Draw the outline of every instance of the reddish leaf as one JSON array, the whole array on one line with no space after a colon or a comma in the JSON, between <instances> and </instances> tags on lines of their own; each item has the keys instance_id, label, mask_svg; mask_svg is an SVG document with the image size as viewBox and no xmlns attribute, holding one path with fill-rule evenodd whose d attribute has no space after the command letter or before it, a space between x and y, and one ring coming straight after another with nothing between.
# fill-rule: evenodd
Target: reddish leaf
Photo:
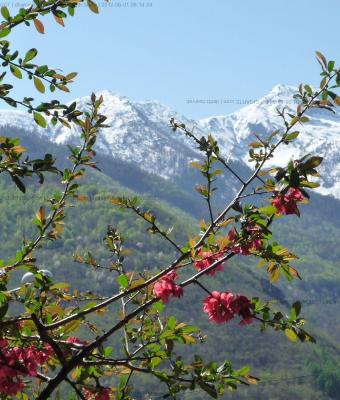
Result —
<instances>
[{"instance_id":1,"label":"reddish leaf","mask_svg":"<svg viewBox=\"0 0 340 400\"><path fill-rule=\"evenodd\" d=\"M45 32L43 23L39 20L38 19L34 19L34 23L35 27L39 33L44 34Z\"/></svg>"}]
</instances>

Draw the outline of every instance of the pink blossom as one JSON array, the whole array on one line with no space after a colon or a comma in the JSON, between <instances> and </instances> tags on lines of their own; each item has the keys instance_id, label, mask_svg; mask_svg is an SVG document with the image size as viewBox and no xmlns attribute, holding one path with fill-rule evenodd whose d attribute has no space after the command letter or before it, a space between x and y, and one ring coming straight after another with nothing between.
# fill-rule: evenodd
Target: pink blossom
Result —
<instances>
[{"instance_id":1,"label":"pink blossom","mask_svg":"<svg viewBox=\"0 0 340 400\"><path fill-rule=\"evenodd\" d=\"M261 235L260 231L258 227L253 225L248 225L245 229L250 235L250 237L241 241L245 243L233 245L238 239L238 234L234 228L229 231L227 237L230 242L230 248L234 253L244 255L246 256L251 255L254 250L257 251L262 248L262 240L260 237L252 238L252 235L257 236Z\"/></svg>"},{"instance_id":2,"label":"pink blossom","mask_svg":"<svg viewBox=\"0 0 340 400\"><path fill-rule=\"evenodd\" d=\"M250 324L253 320L252 314L251 311L251 304L250 300L246 297L242 295L235 295L232 302L230 306L234 313L237 314L242 317L242 319L240 323L241 325Z\"/></svg>"},{"instance_id":3,"label":"pink blossom","mask_svg":"<svg viewBox=\"0 0 340 400\"><path fill-rule=\"evenodd\" d=\"M67 338L66 342L67 341L69 343L80 345L86 345L87 343L88 342L79 339L79 338L71 336L72 337Z\"/></svg>"},{"instance_id":4,"label":"pink blossom","mask_svg":"<svg viewBox=\"0 0 340 400\"><path fill-rule=\"evenodd\" d=\"M111 390L110 388L104 388L98 389L94 391L88 390L90 389L83 388L83 390L85 397L86 400L110 400L110 396Z\"/></svg>"},{"instance_id":5,"label":"pink blossom","mask_svg":"<svg viewBox=\"0 0 340 400\"><path fill-rule=\"evenodd\" d=\"M229 307L230 299L233 295L227 292L221 294L217 291L213 291L211 296L209 296L204 300L204 304L203 311L209 314L209 319L213 322L219 324L229 321L233 318L233 313Z\"/></svg>"},{"instance_id":6,"label":"pink blossom","mask_svg":"<svg viewBox=\"0 0 340 400\"><path fill-rule=\"evenodd\" d=\"M207 269L209 267L223 256L223 252L220 251L216 253L214 253L211 251L203 251L201 248L198 253L199 258L201 259L195 260L194 264L195 268L199 270L200 271ZM224 264L225 263L220 263L209 271L208 270L207 275L213 275L218 271L219 271L223 270Z\"/></svg>"},{"instance_id":7,"label":"pink blossom","mask_svg":"<svg viewBox=\"0 0 340 400\"><path fill-rule=\"evenodd\" d=\"M28 347L9 347L8 341L4 339L0 339L1 356L0 361L0 393L10 396L14 396L19 392L23 390L25 386L22 380L24 376L29 376L33 377L37 376L38 368L48 360L52 354L52 350L49 345L45 345L41 348L37 348L34 344Z\"/></svg>"},{"instance_id":8,"label":"pink blossom","mask_svg":"<svg viewBox=\"0 0 340 400\"><path fill-rule=\"evenodd\" d=\"M211 295L207 297L204 301L204 305L203 310L209 315L209 319L213 322L219 324L232 320L236 314L243 318L240 323L241 325L250 324L253 320L251 309L251 304L250 300L246 297L241 295L235 295L229 292L224 292L220 293L217 291L213 291Z\"/></svg>"},{"instance_id":9,"label":"pink blossom","mask_svg":"<svg viewBox=\"0 0 340 400\"><path fill-rule=\"evenodd\" d=\"M174 282L177 277L176 271L172 271L160 278L155 284L153 290L156 297L160 299L165 303L169 302L169 297L171 296L179 298L183 295L183 291L182 287L178 285Z\"/></svg>"},{"instance_id":10,"label":"pink blossom","mask_svg":"<svg viewBox=\"0 0 340 400\"><path fill-rule=\"evenodd\" d=\"M272 200L272 205L277 208L278 214L285 215L294 214L299 215L299 211L297 206L297 202L303 201L304 198L300 190L295 188L290 188L285 195L279 194L275 196Z\"/></svg>"}]
</instances>

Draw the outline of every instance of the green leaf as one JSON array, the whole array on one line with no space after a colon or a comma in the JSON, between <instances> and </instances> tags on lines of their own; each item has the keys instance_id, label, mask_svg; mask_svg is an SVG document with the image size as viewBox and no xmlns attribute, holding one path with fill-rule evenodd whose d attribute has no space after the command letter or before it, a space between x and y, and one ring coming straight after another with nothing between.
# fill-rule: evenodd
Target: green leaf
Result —
<instances>
[{"instance_id":1,"label":"green leaf","mask_svg":"<svg viewBox=\"0 0 340 400\"><path fill-rule=\"evenodd\" d=\"M162 361L162 358L160 357L152 357L150 364L151 368L153 369L157 367Z\"/></svg>"},{"instance_id":2,"label":"green leaf","mask_svg":"<svg viewBox=\"0 0 340 400\"><path fill-rule=\"evenodd\" d=\"M262 214L263 214L267 216L270 216L276 213L277 211L276 207L269 205L268 206L260 208L257 210Z\"/></svg>"},{"instance_id":3,"label":"green leaf","mask_svg":"<svg viewBox=\"0 0 340 400\"><path fill-rule=\"evenodd\" d=\"M312 188L310 189L316 188L320 186L320 184L316 182L302 181L300 183L301 188L302 187L303 187Z\"/></svg>"},{"instance_id":4,"label":"green leaf","mask_svg":"<svg viewBox=\"0 0 340 400\"><path fill-rule=\"evenodd\" d=\"M51 290L56 289L65 289L70 287L70 284L65 282L60 282L55 284L50 287Z\"/></svg>"},{"instance_id":5,"label":"green leaf","mask_svg":"<svg viewBox=\"0 0 340 400\"><path fill-rule=\"evenodd\" d=\"M7 29L0 30L0 38L1 38L5 37L10 34L11 30L10 28L5 28Z\"/></svg>"},{"instance_id":6,"label":"green leaf","mask_svg":"<svg viewBox=\"0 0 340 400\"><path fill-rule=\"evenodd\" d=\"M152 309L158 312L158 313L162 313L165 307L164 303L160 301L153 303Z\"/></svg>"},{"instance_id":7,"label":"green leaf","mask_svg":"<svg viewBox=\"0 0 340 400\"><path fill-rule=\"evenodd\" d=\"M328 64L328 71L331 72L333 71L335 63L335 61L329 61Z\"/></svg>"},{"instance_id":8,"label":"green leaf","mask_svg":"<svg viewBox=\"0 0 340 400\"><path fill-rule=\"evenodd\" d=\"M298 301L296 302L292 305L291 318L294 320L298 317L301 311L301 303Z\"/></svg>"},{"instance_id":9,"label":"green leaf","mask_svg":"<svg viewBox=\"0 0 340 400\"><path fill-rule=\"evenodd\" d=\"M48 70L48 66L46 65L42 65L40 66L36 69L35 73L41 75L45 74Z\"/></svg>"},{"instance_id":10,"label":"green leaf","mask_svg":"<svg viewBox=\"0 0 340 400\"><path fill-rule=\"evenodd\" d=\"M308 85L304 85L304 88L306 92L310 95L312 95L312 90L310 86Z\"/></svg>"},{"instance_id":11,"label":"green leaf","mask_svg":"<svg viewBox=\"0 0 340 400\"><path fill-rule=\"evenodd\" d=\"M65 92L69 92L69 90L66 85L60 84L56 84L56 87L60 90Z\"/></svg>"},{"instance_id":12,"label":"green leaf","mask_svg":"<svg viewBox=\"0 0 340 400\"><path fill-rule=\"evenodd\" d=\"M303 168L309 170L307 169L312 169L320 165L323 159L323 157L315 156L310 158L304 163Z\"/></svg>"},{"instance_id":13,"label":"green leaf","mask_svg":"<svg viewBox=\"0 0 340 400\"><path fill-rule=\"evenodd\" d=\"M41 93L45 93L45 87L41 80L39 78L35 77L34 78L34 84L37 90Z\"/></svg>"},{"instance_id":14,"label":"green leaf","mask_svg":"<svg viewBox=\"0 0 340 400\"><path fill-rule=\"evenodd\" d=\"M65 78L67 81L73 80L78 74L77 72L73 72L68 74L67 74Z\"/></svg>"},{"instance_id":15,"label":"green leaf","mask_svg":"<svg viewBox=\"0 0 340 400\"><path fill-rule=\"evenodd\" d=\"M85 311L91 309L95 306L97 305L96 301L92 301L94 302L90 302L87 304L86 305L83 309L82 307L82 311Z\"/></svg>"},{"instance_id":16,"label":"green leaf","mask_svg":"<svg viewBox=\"0 0 340 400\"><path fill-rule=\"evenodd\" d=\"M193 161L194 162L190 162L190 165L195 168L199 170L202 170L202 166L203 167L199 162Z\"/></svg>"},{"instance_id":17,"label":"green leaf","mask_svg":"<svg viewBox=\"0 0 340 400\"><path fill-rule=\"evenodd\" d=\"M280 277L280 269L277 267L276 267L271 271L270 272L270 280L269 278L270 283L273 283L277 281Z\"/></svg>"},{"instance_id":18,"label":"green leaf","mask_svg":"<svg viewBox=\"0 0 340 400\"><path fill-rule=\"evenodd\" d=\"M250 367L246 366L242 368L241 369L234 372L236 374L240 376L243 376L248 374L250 370Z\"/></svg>"},{"instance_id":19,"label":"green leaf","mask_svg":"<svg viewBox=\"0 0 340 400\"><path fill-rule=\"evenodd\" d=\"M8 310L8 303L5 304L0 307L0 320L5 316Z\"/></svg>"},{"instance_id":20,"label":"green leaf","mask_svg":"<svg viewBox=\"0 0 340 400\"><path fill-rule=\"evenodd\" d=\"M20 79L22 79L22 74L19 68L13 65L11 65L10 68L11 73L17 78Z\"/></svg>"},{"instance_id":21,"label":"green leaf","mask_svg":"<svg viewBox=\"0 0 340 400\"><path fill-rule=\"evenodd\" d=\"M297 341L298 337L296 333L291 329L287 328L286 330L285 328L285 332L284 330L286 336L287 336L290 341L295 342Z\"/></svg>"},{"instance_id":22,"label":"green leaf","mask_svg":"<svg viewBox=\"0 0 340 400\"><path fill-rule=\"evenodd\" d=\"M129 286L129 281L126 275L122 274L123 275L120 275L117 279L118 284L125 289L126 288Z\"/></svg>"},{"instance_id":23,"label":"green leaf","mask_svg":"<svg viewBox=\"0 0 340 400\"><path fill-rule=\"evenodd\" d=\"M44 128L46 128L47 124L45 118L40 114L36 112L34 112L34 119L36 123L40 126Z\"/></svg>"},{"instance_id":24,"label":"green leaf","mask_svg":"<svg viewBox=\"0 0 340 400\"><path fill-rule=\"evenodd\" d=\"M325 76L320 83L320 89L323 89L326 85L327 81L327 77ZM326 94L327 97L327 92L322 93L325 94Z\"/></svg>"},{"instance_id":25,"label":"green leaf","mask_svg":"<svg viewBox=\"0 0 340 400\"><path fill-rule=\"evenodd\" d=\"M207 382L202 381L198 380L200 381L197 381L198 385L207 393L213 398L216 399L218 398L218 395L215 387L211 385L206 383Z\"/></svg>"},{"instance_id":26,"label":"green leaf","mask_svg":"<svg viewBox=\"0 0 340 400\"><path fill-rule=\"evenodd\" d=\"M81 323L81 319L77 319L67 323L64 327L64 334L67 334L75 331L80 327Z\"/></svg>"},{"instance_id":27,"label":"green leaf","mask_svg":"<svg viewBox=\"0 0 340 400\"><path fill-rule=\"evenodd\" d=\"M3 100L7 102L10 106L15 107L17 107L17 102L13 99L9 97L2 97Z\"/></svg>"},{"instance_id":28,"label":"green leaf","mask_svg":"<svg viewBox=\"0 0 340 400\"><path fill-rule=\"evenodd\" d=\"M160 380L164 382L169 382L169 378L164 372L156 371L152 371L153 375L157 377Z\"/></svg>"},{"instance_id":29,"label":"green leaf","mask_svg":"<svg viewBox=\"0 0 340 400\"><path fill-rule=\"evenodd\" d=\"M217 169L211 173L211 178L213 178L223 173L223 170L221 169Z\"/></svg>"},{"instance_id":30,"label":"green leaf","mask_svg":"<svg viewBox=\"0 0 340 400\"><path fill-rule=\"evenodd\" d=\"M289 134L287 134L284 138L284 140L289 141L293 140L298 137L298 136L300 132L296 131L294 132L293 132Z\"/></svg>"},{"instance_id":31,"label":"green leaf","mask_svg":"<svg viewBox=\"0 0 340 400\"><path fill-rule=\"evenodd\" d=\"M4 19L8 20L10 18L10 14L8 8L4 6L2 7L1 8L1 13L4 18Z\"/></svg>"},{"instance_id":32,"label":"green leaf","mask_svg":"<svg viewBox=\"0 0 340 400\"><path fill-rule=\"evenodd\" d=\"M292 126L296 124L299 120L299 118L300 117L296 116L290 121L290 126Z\"/></svg>"},{"instance_id":33,"label":"green leaf","mask_svg":"<svg viewBox=\"0 0 340 400\"><path fill-rule=\"evenodd\" d=\"M34 58L35 58L38 52L37 49L33 48L29 50L28 50L24 58L23 62L24 64L30 61Z\"/></svg>"},{"instance_id":34,"label":"green leaf","mask_svg":"<svg viewBox=\"0 0 340 400\"><path fill-rule=\"evenodd\" d=\"M113 350L114 349L110 346L109 346L105 348L104 352L104 356L106 357L110 356Z\"/></svg>"},{"instance_id":35,"label":"green leaf","mask_svg":"<svg viewBox=\"0 0 340 400\"><path fill-rule=\"evenodd\" d=\"M148 222L150 223L154 223L156 218L155 217L154 215L149 212L145 212L143 215L144 219Z\"/></svg>"},{"instance_id":36,"label":"green leaf","mask_svg":"<svg viewBox=\"0 0 340 400\"><path fill-rule=\"evenodd\" d=\"M20 179L16 176L15 175L11 175L11 177L13 181L21 192L25 193L26 190L24 185Z\"/></svg>"},{"instance_id":37,"label":"green leaf","mask_svg":"<svg viewBox=\"0 0 340 400\"><path fill-rule=\"evenodd\" d=\"M174 316L170 316L167 323L167 327L171 330L173 330L175 328L176 324L176 318Z\"/></svg>"}]
</instances>

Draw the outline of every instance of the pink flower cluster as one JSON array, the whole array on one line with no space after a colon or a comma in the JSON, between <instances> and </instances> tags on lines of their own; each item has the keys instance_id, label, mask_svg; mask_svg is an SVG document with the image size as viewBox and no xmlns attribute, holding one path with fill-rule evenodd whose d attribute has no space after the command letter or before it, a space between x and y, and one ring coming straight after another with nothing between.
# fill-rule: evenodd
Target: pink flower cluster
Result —
<instances>
[{"instance_id":1,"label":"pink flower cluster","mask_svg":"<svg viewBox=\"0 0 340 400\"><path fill-rule=\"evenodd\" d=\"M102 388L95 391L92 391L88 389L84 388L83 389L84 395L86 400L110 400L110 397L111 389L107 388Z\"/></svg>"},{"instance_id":2,"label":"pink flower cluster","mask_svg":"<svg viewBox=\"0 0 340 400\"><path fill-rule=\"evenodd\" d=\"M210 321L219 324L230 321L234 318L235 314L239 315L242 319L240 323L241 325L250 324L253 320L251 309L251 305L250 301L247 297L240 295L236 295L229 292L224 292L220 293L217 291L213 291L211 295L207 297L204 301L204 305L203 309L209 316Z\"/></svg>"},{"instance_id":3,"label":"pink flower cluster","mask_svg":"<svg viewBox=\"0 0 340 400\"><path fill-rule=\"evenodd\" d=\"M37 374L39 366L45 363L49 359L52 354L52 350L50 346L45 344L42 350L33 345L25 348L15 347L10 348L7 339L0 339L0 393L10 396L15 396L18 392L22 391L25 386L22 379L27 376L35 377Z\"/></svg>"},{"instance_id":4,"label":"pink flower cluster","mask_svg":"<svg viewBox=\"0 0 340 400\"><path fill-rule=\"evenodd\" d=\"M176 271L171 271L159 279L155 284L153 290L156 297L160 299L165 303L169 302L169 297L171 296L179 298L183 295L183 291L182 287L176 284L175 281L177 275Z\"/></svg>"},{"instance_id":5,"label":"pink flower cluster","mask_svg":"<svg viewBox=\"0 0 340 400\"><path fill-rule=\"evenodd\" d=\"M282 215L286 215L293 214L299 215L299 211L297 206L297 202L303 201L304 197L299 189L294 188L290 188L286 194L284 195L280 194L275 196L272 200L272 205L277 208L278 213Z\"/></svg>"},{"instance_id":6,"label":"pink flower cluster","mask_svg":"<svg viewBox=\"0 0 340 400\"><path fill-rule=\"evenodd\" d=\"M79 338L72 336L68 338L67 337L67 342L70 343L78 345L86 345L87 343L87 341L80 340Z\"/></svg>"},{"instance_id":7,"label":"pink flower cluster","mask_svg":"<svg viewBox=\"0 0 340 400\"><path fill-rule=\"evenodd\" d=\"M262 241L260 237L258 237L254 239L249 240L245 243L240 245L233 246L232 244L236 242L238 240L238 236L236 231L235 229L231 229L228 234L228 238L231 243L231 251L238 254L244 255L246 256L251 255L253 250L260 250L262 246ZM250 234L254 234L255 233L259 234L259 228L255 226L249 225L246 229Z\"/></svg>"},{"instance_id":8,"label":"pink flower cluster","mask_svg":"<svg viewBox=\"0 0 340 400\"><path fill-rule=\"evenodd\" d=\"M203 251L201 248L198 253L199 258L201 259L195 260L194 264L195 268L199 270L200 271L207 269L209 267L223 256L223 252L219 251L218 253L214 253L211 251ZM214 268L207 272L207 275L213 275L218 271L219 271L223 270L224 264L225 263L220 263L222 264L219 264Z\"/></svg>"},{"instance_id":9,"label":"pink flower cluster","mask_svg":"<svg viewBox=\"0 0 340 400\"><path fill-rule=\"evenodd\" d=\"M201 248L197 253L198 258L194 262L194 267L200 271L205 271L224 256L226 250L239 254L246 255L250 255L262 248L262 240L263 234L260 226L251 223L247 223L242 227L245 233L245 237L238 234L235 228L231 229L227 236L229 242L226 249L215 251L205 251ZM220 324L233 319L236 314L242 317L241 323L242 325L251 323L253 319L250 307L251 303L245 296L237 295L227 292L221 293L214 291L211 296L207 297L204 301L204 312L208 313L210 321ZM166 304L171 296L179 298L183 295L183 288L175 283L177 276L176 271L171 271L157 281L154 285L153 291L156 297ZM205 273L208 275L213 275L224 268L224 263L222 262Z\"/></svg>"}]
</instances>

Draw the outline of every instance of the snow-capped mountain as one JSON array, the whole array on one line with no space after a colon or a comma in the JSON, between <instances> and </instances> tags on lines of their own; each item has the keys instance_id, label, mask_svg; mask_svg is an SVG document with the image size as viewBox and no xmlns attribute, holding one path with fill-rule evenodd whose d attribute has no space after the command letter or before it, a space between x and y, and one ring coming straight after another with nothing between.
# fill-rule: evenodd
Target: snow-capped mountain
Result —
<instances>
[{"instance_id":1,"label":"snow-capped mountain","mask_svg":"<svg viewBox=\"0 0 340 400\"><path fill-rule=\"evenodd\" d=\"M282 120L277 114L276 108L285 106L292 111L296 110L297 103L293 96L297 92L297 88L283 85L276 85L270 93L255 103L245 107L231 115L212 117L199 121L201 127L210 132L217 138L223 151L233 158L241 159L247 164L248 156L248 143L255 139L254 133L264 137L272 131L283 127ZM296 126L296 130L301 131L298 139L293 143L279 147L274 158L271 163L277 165L285 165L290 158L297 159L308 153L324 156L324 160L320 168L322 177L320 181L321 185L317 192L326 195L332 195L340 199L340 110L335 108L335 113L325 110L314 109L307 112L310 120L307 124Z\"/></svg>"},{"instance_id":2,"label":"snow-capped mountain","mask_svg":"<svg viewBox=\"0 0 340 400\"><path fill-rule=\"evenodd\" d=\"M104 102L101 112L108 117L107 123L111 126L101 132L96 143L97 152L135 163L143 170L171 179L181 174L183 168L189 161L198 157L199 153L194 144L180 133L172 131L169 127L169 121L171 117L195 129L198 136L210 133L219 141L221 151L229 158L247 163L248 143L254 139L253 132L264 136L273 130L282 128L282 120L277 116L276 108L284 105L292 109L296 108L293 96L297 88L277 84L269 94L258 101L232 114L207 118L199 121L191 120L156 101L132 101L125 97L109 91L102 91ZM319 154L325 157L321 170L322 174L321 187L317 190L322 194L330 194L340 199L340 113L333 114L323 110L314 110L309 113L310 123L298 128L301 132L297 141L288 146L282 145L273 162L277 164L284 164L291 158L298 158L307 153ZM34 134L48 138L52 142L62 144L78 142L79 135L76 128L69 129L61 126L45 129L38 127L32 120L31 116L23 112L17 111L0 110L0 128L15 127L30 135ZM76 100L79 108L85 108L90 98L84 97Z\"/></svg>"},{"instance_id":3,"label":"snow-capped mountain","mask_svg":"<svg viewBox=\"0 0 340 400\"><path fill-rule=\"evenodd\" d=\"M104 96L104 102L100 112L108 117L106 121L110 128L102 130L96 142L96 151L117 158L136 163L141 169L158 175L164 178L170 178L177 175L188 162L197 157L195 149L191 147L189 141L184 139L178 133L174 134L169 126L169 120L173 116L191 125L197 123L175 113L169 108L158 102L152 101L134 102L123 96L105 90L96 94ZM34 131L39 137L43 136L55 143L60 144L77 143L79 139L79 132L77 127L67 128L60 125L43 129L35 124L31 116L24 112L8 110L0 110L0 128L16 127L31 135ZM86 109L90 100L88 96L76 100L79 109Z\"/></svg>"}]
</instances>

